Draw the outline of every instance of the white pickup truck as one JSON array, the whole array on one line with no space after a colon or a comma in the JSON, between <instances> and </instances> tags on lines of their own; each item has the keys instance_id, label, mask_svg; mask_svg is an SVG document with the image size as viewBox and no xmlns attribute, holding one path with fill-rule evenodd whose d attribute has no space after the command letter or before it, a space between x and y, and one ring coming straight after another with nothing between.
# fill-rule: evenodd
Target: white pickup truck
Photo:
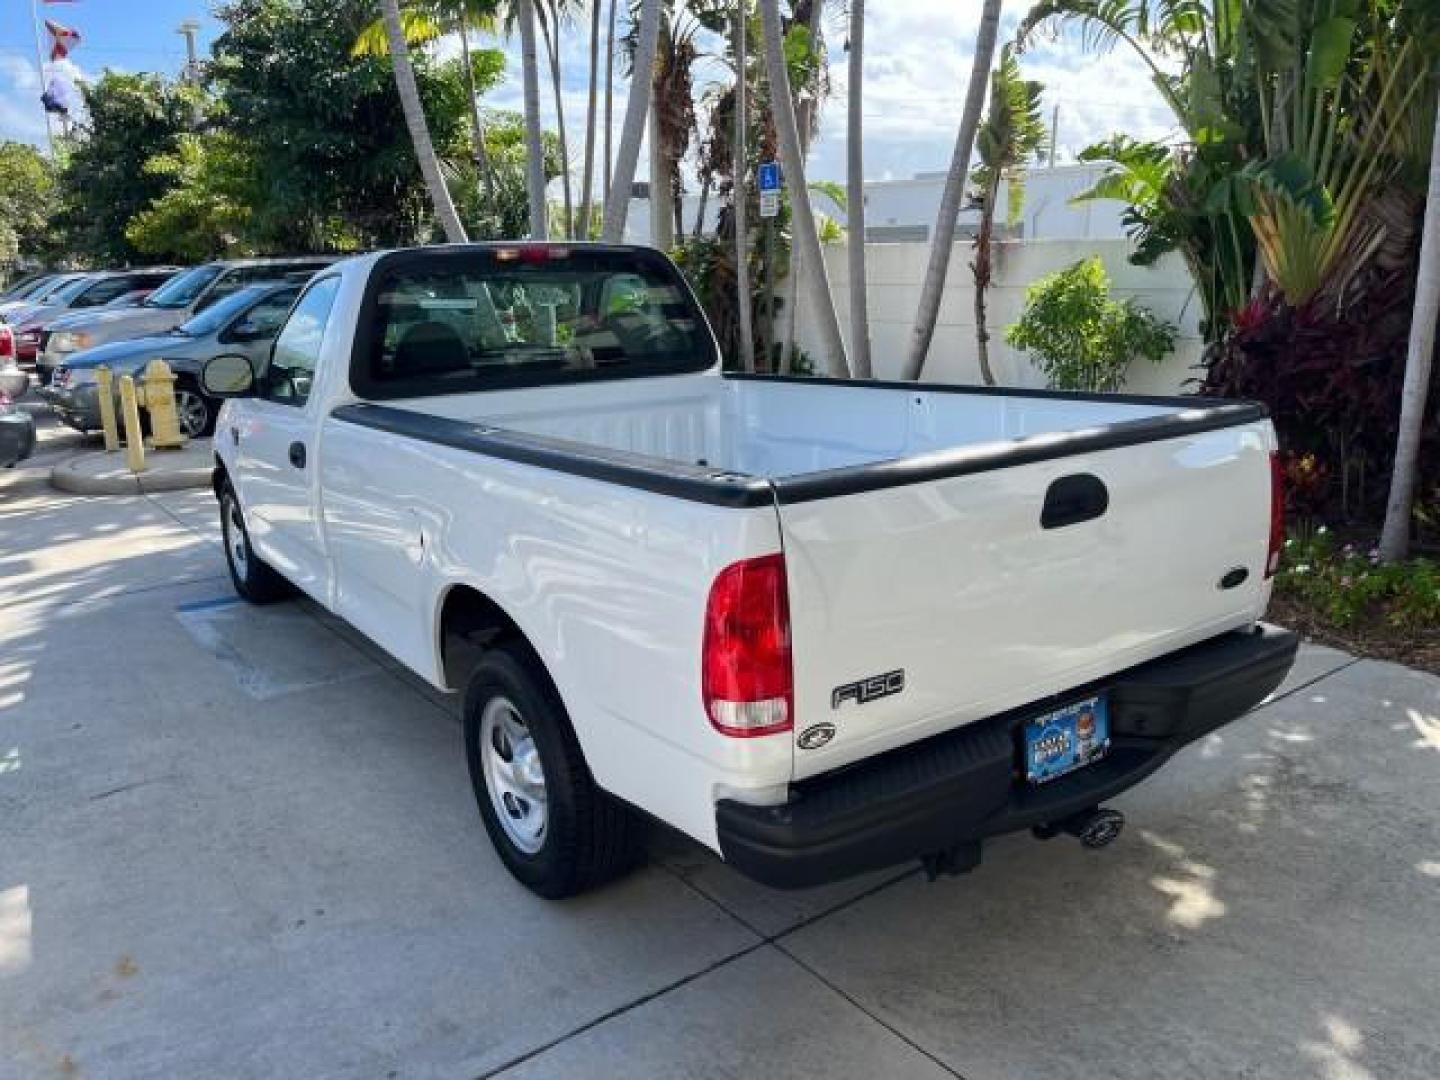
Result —
<instances>
[{"instance_id":1,"label":"white pickup truck","mask_svg":"<svg viewBox=\"0 0 1440 1080\"><path fill-rule=\"evenodd\" d=\"M812 885L919 857L932 874L973 868L984 837L1027 828L1100 846L1119 832L1120 816L1100 804L1149 775L1180 748L1246 712L1279 685L1295 657L1295 636L1262 624L1281 538L1275 435L1261 407L1242 402L722 374L713 334L677 270L658 252L621 246L520 244L431 248L364 255L321 271L296 302L262 371L238 355L212 358L203 380L225 403L214 442L226 555L238 593L258 603L298 587L438 688L463 692L464 747L481 816L500 857L524 884L550 898L581 892L633 864L647 814L688 834L755 879L783 888Z\"/></svg>"}]
</instances>

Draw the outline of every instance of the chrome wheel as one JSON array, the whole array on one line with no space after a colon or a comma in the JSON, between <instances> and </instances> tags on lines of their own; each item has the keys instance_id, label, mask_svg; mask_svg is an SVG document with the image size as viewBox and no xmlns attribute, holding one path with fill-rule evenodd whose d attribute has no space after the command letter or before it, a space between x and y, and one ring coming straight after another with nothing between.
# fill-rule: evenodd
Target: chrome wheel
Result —
<instances>
[{"instance_id":1,"label":"chrome wheel","mask_svg":"<svg viewBox=\"0 0 1440 1080\"><path fill-rule=\"evenodd\" d=\"M222 516L222 528L224 544L236 577L242 581L245 579L248 566L248 552L243 517L238 501L230 494L225 501Z\"/></svg>"},{"instance_id":2,"label":"chrome wheel","mask_svg":"<svg viewBox=\"0 0 1440 1080\"><path fill-rule=\"evenodd\" d=\"M546 784L538 750L529 730L515 705L507 697L497 696L486 702L481 716L479 746L486 786L496 816L510 841L525 854L535 854L544 845L548 815Z\"/></svg>"},{"instance_id":3,"label":"chrome wheel","mask_svg":"<svg viewBox=\"0 0 1440 1080\"><path fill-rule=\"evenodd\" d=\"M197 438L204 435L210 419L210 406L201 395L192 390L182 388L175 391L175 399L179 427L182 434L189 438Z\"/></svg>"}]
</instances>

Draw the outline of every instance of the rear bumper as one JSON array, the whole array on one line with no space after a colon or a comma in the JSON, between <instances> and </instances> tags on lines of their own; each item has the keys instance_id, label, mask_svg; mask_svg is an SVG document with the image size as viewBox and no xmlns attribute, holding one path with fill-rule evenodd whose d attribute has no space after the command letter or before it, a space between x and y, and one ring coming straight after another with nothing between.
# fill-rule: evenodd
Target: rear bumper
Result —
<instances>
[{"instance_id":1,"label":"rear bumper","mask_svg":"<svg viewBox=\"0 0 1440 1080\"><path fill-rule=\"evenodd\" d=\"M1128 670L1065 695L984 720L821 777L793 785L787 804L759 807L724 799L717 804L717 833L724 858L747 876L779 888L800 888L840 879L995 835L1059 821L1113 797L1147 777L1184 746L1244 714L1278 687L1293 663L1299 639L1287 630L1264 626L1232 632ZM1100 690L1108 695L1112 750L1103 760L1042 786L1031 786L1020 775L1019 728L1027 717Z\"/></svg>"},{"instance_id":2,"label":"rear bumper","mask_svg":"<svg viewBox=\"0 0 1440 1080\"><path fill-rule=\"evenodd\" d=\"M28 413L17 409L11 412L0 414L0 467L7 467L27 458L33 453L36 441L36 434L33 421Z\"/></svg>"},{"instance_id":3,"label":"rear bumper","mask_svg":"<svg viewBox=\"0 0 1440 1080\"><path fill-rule=\"evenodd\" d=\"M57 388L52 384L39 390L40 396L48 403L64 423L81 431L97 430L101 425L98 389L94 384L86 384L72 388Z\"/></svg>"}]
</instances>

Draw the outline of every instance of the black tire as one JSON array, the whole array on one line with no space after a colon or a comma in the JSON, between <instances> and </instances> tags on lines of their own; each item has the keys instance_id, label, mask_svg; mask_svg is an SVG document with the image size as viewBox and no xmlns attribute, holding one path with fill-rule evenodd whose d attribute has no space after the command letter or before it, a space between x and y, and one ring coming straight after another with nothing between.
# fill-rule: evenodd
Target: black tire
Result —
<instances>
[{"instance_id":1,"label":"black tire","mask_svg":"<svg viewBox=\"0 0 1440 1080\"><path fill-rule=\"evenodd\" d=\"M642 824L637 813L595 786L563 705L539 659L522 642L503 642L487 650L470 678L464 697L464 743L472 785L483 823L500 858L519 881L541 897L559 899L579 894L619 875L636 865L641 848ZM512 704L517 718L527 730L544 776L545 819L538 849L528 851L515 840L500 819L497 801L492 795L481 744L486 711L493 701Z\"/></svg>"},{"instance_id":2,"label":"black tire","mask_svg":"<svg viewBox=\"0 0 1440 1080\"><path fill-rule=\"evenodd\" d=\"M219 403L203 394L197 384L189 378L179 378L175 385L175 399L181 432L190 439L213 435L219 410Z\"/></svg>"},{"instance_id":3,"label":"black tire","mask_svg":"<svg viewBox=\"0 0 1440 1080\"><path fill-rule=\"evenodd\" d=\"M222 485L219 496L222 528L222 538L228 570L236 592L251 604L266 604L288 597L294 593L293 586L282 576L259 558L251 546L244 523L243 512L233 488L227 479Z\"/></svg>"}]
</instances>

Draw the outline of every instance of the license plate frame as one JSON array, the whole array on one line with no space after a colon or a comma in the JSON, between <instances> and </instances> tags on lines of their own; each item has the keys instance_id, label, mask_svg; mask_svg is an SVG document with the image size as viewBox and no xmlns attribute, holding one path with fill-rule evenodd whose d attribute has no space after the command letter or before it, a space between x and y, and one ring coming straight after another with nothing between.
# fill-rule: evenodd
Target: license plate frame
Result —
<instances>
[{"instance_id":1,"label":"license plate frame","mask_svg":"<svg viewBox=\"0 0 1440 1080\"><path fill-rule=\"evenodd\" d=\"M1020 732L1025 778L1031 785L1041 785L1070 774L1102 759L1110 749L1110 727L1106 694L1100 693L1065 705L1025 721Z\"/></svg>"}]
</instances>

